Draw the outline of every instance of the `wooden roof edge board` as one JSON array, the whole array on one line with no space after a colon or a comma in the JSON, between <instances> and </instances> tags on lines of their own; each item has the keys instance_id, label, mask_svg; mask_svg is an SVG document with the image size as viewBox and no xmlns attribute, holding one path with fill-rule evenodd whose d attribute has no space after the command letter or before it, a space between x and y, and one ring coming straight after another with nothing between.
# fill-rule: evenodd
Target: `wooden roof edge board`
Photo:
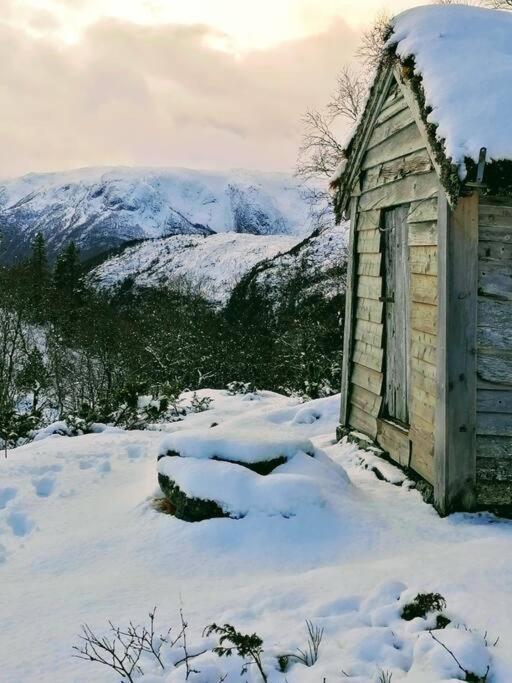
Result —
<instances>
[{"instance_id":1,"label":"wooden roof edge board","mask_svg":"<svg viewBox=\"0 0 512 683\"><path fill-rule=\"evenodd\" d=\"M331 182L331 189L335 193L334 205L337 221L341 220L342 215L346 210L350 199L352 188L356 180L357 172L359 168L381 107L386 98L390 86L394 79L394 75L391 65L381 62L371 89L366 108L346 149L347 166L339 177Z\"/></svg>"},{"instance_id":2,"label":"wooden roof edge board","mask_svg":"<svg viewBox=\"0 0 512 683\"><path fill-rule=\"evenodd\" d=\"M342 173L331 181L331 189L334 194L334 207L338 223L346 211L353 186L372 132L374 128L391 81L396 82L412 114L433 164L435 170L447 195L448 203L453 207L456 203L464 186L458 175L458 167L445 155L444 140L436 138L437 125L427 121L428 111L425 102L421 74L415 71L414 64L406 63L397 56L391 47L384 53L371 89L366 108L345 151L346 166Z\"/></svg>"},{"instance_id":3,"label":"wooden roof edge board","mask_svg":"<svg viewBox=\"0 0 512 683\"><path fill-rule=\"evenodd\" d=\"M413 117L418 128L434 168L439 178L442 178L443 170L441 165L431 143L431 138L428 132L421 113L420 106L413 91L403 77L402 69L395 63L393 70L399 88L413 115ZM451 201L449 195L447 200Z\"/></svg>"}]
</instances>

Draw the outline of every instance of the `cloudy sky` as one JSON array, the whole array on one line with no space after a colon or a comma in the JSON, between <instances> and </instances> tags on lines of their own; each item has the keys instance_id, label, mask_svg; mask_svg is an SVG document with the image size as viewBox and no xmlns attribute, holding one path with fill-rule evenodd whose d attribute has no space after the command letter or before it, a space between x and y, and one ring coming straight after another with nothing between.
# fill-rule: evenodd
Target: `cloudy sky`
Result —
<instances>
[{"instance_id":1,"label":"cloudy sky","mask_svg":"<svg viewBox=\"0 0 512 683\"><path fill-rule=\"evenodd\" d=\"M361 31L381 9L392 13L421 2L411 0L294 0L0 0L0 177L32 172L100 165L181 166L203 168L245 167L287 171L294 167L301 130L300 117L307 109L322 107L328 99L340 68L353 60Z\"/></svg>"}]
</instances>

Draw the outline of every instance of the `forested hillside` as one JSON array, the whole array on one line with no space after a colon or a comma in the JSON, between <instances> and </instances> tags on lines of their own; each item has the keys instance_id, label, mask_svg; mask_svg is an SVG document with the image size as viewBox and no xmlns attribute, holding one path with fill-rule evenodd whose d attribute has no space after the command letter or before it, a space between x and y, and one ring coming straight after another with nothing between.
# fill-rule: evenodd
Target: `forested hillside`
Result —
<instances>
[{"instance_id":1,"label":"forested hillside","mask_svg":"<svg viewBox=\"0 0 512 683\"><path fill-rule=\"evenodd\" d=\"M232 288L222 289L216 297L206 296L199 283L182 276L135 285L131 277L106 290L93 285L75 244L71 241L59 254L54 264L50 263L43 234L33 239L30 256L24 263L0 269L0 439L10 447L29 437L36 429L56 421L65 422L59 429L88 431L96 422L137 427L177 414L175 397L186 389L194 391L205 386L221 388L234 381L254 387L263 387L291 394L315 397L335 393L339 384L345 263L343 227L316 233L284 253L257 264ZM225 260L212 264L214 277L225 275Z\"/></svg>"}]
</instances>

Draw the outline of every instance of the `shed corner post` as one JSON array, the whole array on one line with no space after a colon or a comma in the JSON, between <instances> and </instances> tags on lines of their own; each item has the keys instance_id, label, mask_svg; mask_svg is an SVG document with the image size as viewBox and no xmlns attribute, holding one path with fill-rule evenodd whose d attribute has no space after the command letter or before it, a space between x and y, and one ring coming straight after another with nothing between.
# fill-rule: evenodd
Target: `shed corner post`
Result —
<instances>
[{"instance_id":1,"label":"shed corner post","mask_svg":"<svg viewBox=\"0 0 512 683\"><path fill-rule=\"evenodd\" d=\"M351 199L348 255L347 268L345 300L345 308L344 331L342 365L341 400L340 421L336 436L340 438L347 433L349 414L348 414L350 375L350 362L352 345L354 305L355 301L354 290L356 259L356 228L359 196L355 194Z\"/></svg>"},{"instance_id":2,"label":"shed corner post","mask_svg":"<svg viewBox=\"0 0 512 683\"><path fill-rule=\"evenodd\" d=\"M440 188L438 198L438 306L437 391L435 433L434 464L434 504L441 516L459 510L473 510L476 502L475 486L476 476L476 345L477 323L478 259L478 214L479 196L478 192L460 198L454 208L450 206L444 189Z\"/></svg>"}]
</instances>

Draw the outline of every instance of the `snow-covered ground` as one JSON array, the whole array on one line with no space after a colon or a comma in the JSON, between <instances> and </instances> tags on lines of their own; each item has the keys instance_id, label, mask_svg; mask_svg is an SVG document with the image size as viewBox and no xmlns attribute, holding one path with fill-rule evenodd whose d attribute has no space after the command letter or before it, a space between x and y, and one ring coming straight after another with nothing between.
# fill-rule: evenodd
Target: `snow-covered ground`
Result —
<instances>
[{"instance_id":1,"label":"snow-covered ground","mask_svg":"<svg viewBox=\"0 0 512 683\"><path fill-rule=\"evenodd\" d=\"M179 235L156 240L149 240L125 249L121 254L108 259L94 269L90 275L90 281L98 287L108 289L119 284L129 277L139 287L164 286L172 283L183 282L190 286L197 287L205 297L217 303L225 303L232 290L244 275L260 262L287 251L297 242L299 238L282 235L257 235L225 233L205 237L185 235Z\"/></svg>"},{"instance_id":2,"label":"snow-covered ground","mask_svg":"<svg viewBox=\"0 0 512 683\"><path fill-rule=\"evenodd\" d=\"M178 623L181 607L189 623L189 646L193 652L212 645L216 638L202 639L203 628L212 622L233 624L245 633L258 633L264 640L263 666L271 683L314 683L400 681L419 683L465 680L465 675L448 652L428 632L434 620L401 620L401 609L419 592L440 592L447 600L446 614L453 623L432 634L455 654L463 668L483 676L489 664L488 683L509 683L512 679L512 523L484 515L457 515L441 520L414 489L381 481L361 464L364 454L351 445L334 443L339 396L303 404L269 392L246 396L204 390L214 400L211 409L166 426L167 436L157 431L110 432L71 438L54 436L14 450L0 465L0 680L11 683L115 683L120 677L96 664L83 662L70 656L82 623L87 622L99 636L108 631L109 618L115 623L142 622L156 604L159 628ZM261 482L250 490L255 502L270 501L269 507L249 504L243 519L222 518L191 524L155 510L157 458L162 441L191 446L186 430L205 440L214 423L227 432L235 430L257 444L259 436L277 432L300 448L315 446L315 457L299 452L266 478L243 469L253 482ZM190 683L218 683L226 673L226 683L261 681L254 666L241 679L239 658L222 659L208 651L194 660ZM305 619L324 629L318 662L311 669L295 661L285 674L276 669L276 656L306 645ZM146 683L184 683L184 665L163 672L144 663ZM231 468L238 465L201 460L199 464ZM213 491L200 473L193 484ZM201 472L193 447L186 458ZM176 649L164 655L168 664L179 658ZM392 674L392 679L379 679L381 671Z\"/></svg>"}]
</instances>

